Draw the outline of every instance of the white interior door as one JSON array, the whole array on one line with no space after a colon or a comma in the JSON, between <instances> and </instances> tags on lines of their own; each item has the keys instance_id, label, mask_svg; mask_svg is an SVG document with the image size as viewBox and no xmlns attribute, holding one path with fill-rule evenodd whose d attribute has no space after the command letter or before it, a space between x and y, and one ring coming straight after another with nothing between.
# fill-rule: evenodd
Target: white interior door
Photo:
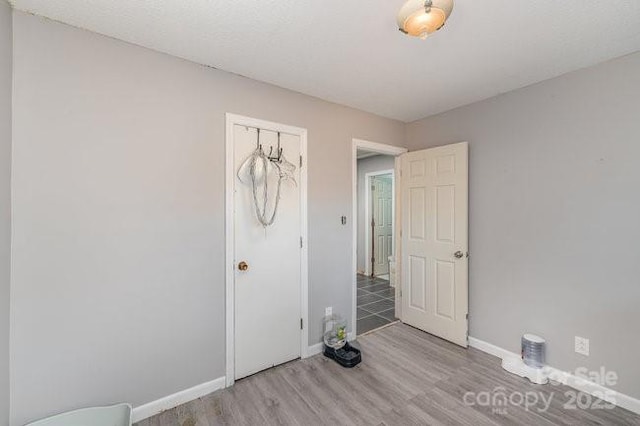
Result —
<instances>
[{"instance_id":1,"label":"white interior door","mask_svg":"<svg viewBox=\"0 0 640 426\"><path fill-rule=\"evenodd\" d=\"M403 322L462 346L467 347L468 327L467 318L468 304L468 144L464 142L446 146L408 153L401 156L402 226L402 316Z\"/></svg>"},{"instance_id":2,"label":"white interior door","mask_svg":"<svg viewBox=\"0 0 640 426\"><path fill-rule=\"evenodd\" d=\"M392 179L394 178L390 175L382 175L372 176L371 181L372 196L373 232L373 275L377 276L389 274L389 267L388 258L392 255L393 235L393 186Z\"/></svg>"},{"instance_id":3,"label":"white interior door","mask_svg":"<svg viewBox=\"0 0 640 426\"><path fill-rule=\"evenodd\" d=\"M280 201L274 224L265 228L258 222L255 210L252 186L235 177L234 217L235 261L234 299L235 349L235 380L300 357L301 338L301 197L299 158L301 150L300 137L282 133L280 141L284 156L296 166L295 176L296 182L286 181L282 184ZM236 125L234 129L234 170L237 172L245 160L256 149L257 129ZM267 154L272 147L275 153L277 144L277 133L263 130L260 134L260 142ZM272 211L277 187L277 174L275 170L269 174L268 187L271 201L267 207L267 211ZM242 272L238 267L239 262L246 262L248 269Z\"/></svg>"}]
</instances>

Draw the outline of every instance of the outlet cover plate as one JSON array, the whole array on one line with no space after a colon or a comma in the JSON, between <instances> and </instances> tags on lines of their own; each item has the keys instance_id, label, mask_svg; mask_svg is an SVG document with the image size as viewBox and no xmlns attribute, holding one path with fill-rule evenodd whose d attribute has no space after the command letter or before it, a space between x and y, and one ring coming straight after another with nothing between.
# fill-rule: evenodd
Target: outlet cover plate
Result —
<instances>
[{"instance_id":1,"label":"outlet cover plate","mask_svg":"<svg viewBox=\"0 0 640 426\"><path fill-rule=\"evenodd\" d=\"M589 356L589 339L583 337L575 336L575 352L586 356Z\"/></svg>"}]
</instances>

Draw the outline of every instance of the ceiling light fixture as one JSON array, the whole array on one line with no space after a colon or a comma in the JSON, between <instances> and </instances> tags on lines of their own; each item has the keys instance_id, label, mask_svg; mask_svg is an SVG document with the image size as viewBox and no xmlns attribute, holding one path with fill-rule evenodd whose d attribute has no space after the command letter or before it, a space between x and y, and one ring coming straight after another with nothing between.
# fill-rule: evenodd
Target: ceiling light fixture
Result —
<instances>
[{"instance_id":1,"label":"ceiling light fixture","mask_svg":"<svg viewBox=\"0 0 640 426\"><path fill-rule=\"evenodd\" d=\"M453 8L453 0L407 0L398 13L398 22L399 30L405 34L423 39L443 27Z\"/></svg>"}]
</instances>

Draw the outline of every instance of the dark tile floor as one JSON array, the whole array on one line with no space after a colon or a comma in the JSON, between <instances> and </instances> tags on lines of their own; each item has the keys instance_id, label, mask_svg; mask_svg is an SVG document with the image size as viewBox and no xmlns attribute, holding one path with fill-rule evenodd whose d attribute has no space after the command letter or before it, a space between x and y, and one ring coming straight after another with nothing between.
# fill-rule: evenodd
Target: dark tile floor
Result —
<instances>
[{"instance_id":1,"label":"dark tile floor","mask_svg":"<svg viewBox=\"0 0 640 426\"><path fill-rule=\"evenodd\" d=\"M395 314L395 289L390 287L388 279L374 278L358 274L357 279L357 333L359 335L396 321Z\"/></svg>"}]
</instances>

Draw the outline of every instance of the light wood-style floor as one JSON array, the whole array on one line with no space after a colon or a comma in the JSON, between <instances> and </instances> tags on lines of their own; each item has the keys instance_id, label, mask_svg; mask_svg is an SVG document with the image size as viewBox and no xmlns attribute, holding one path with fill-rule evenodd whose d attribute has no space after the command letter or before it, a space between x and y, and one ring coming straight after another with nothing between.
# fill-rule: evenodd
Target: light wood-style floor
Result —
<instances>
[{"instance_id":1,"label":"light wood-style floor","mask_svg":"<svg viewBox=\"0 0 640 426\"><path fill-rule=\"evenodd\" d=\"M141 422L139 426L292 425L501 425L640 425L640 417L621 408L605 409L570 409L563 406L572 399L564 393L574 389L558 385L534 385L501 369L499 359L471 348L466 350L403 324L395 324L358 338L364 361L354 369L345 369L321 355L289 363L238 381L233 387L219 391ZM476 401L473 395L498 395L514 396L511 403L493 406L464 404ZM527 391L552 399L548 411L541 410L543 403L525 409L516 393L525 396Z\"/></svg>"}]
</instances>

